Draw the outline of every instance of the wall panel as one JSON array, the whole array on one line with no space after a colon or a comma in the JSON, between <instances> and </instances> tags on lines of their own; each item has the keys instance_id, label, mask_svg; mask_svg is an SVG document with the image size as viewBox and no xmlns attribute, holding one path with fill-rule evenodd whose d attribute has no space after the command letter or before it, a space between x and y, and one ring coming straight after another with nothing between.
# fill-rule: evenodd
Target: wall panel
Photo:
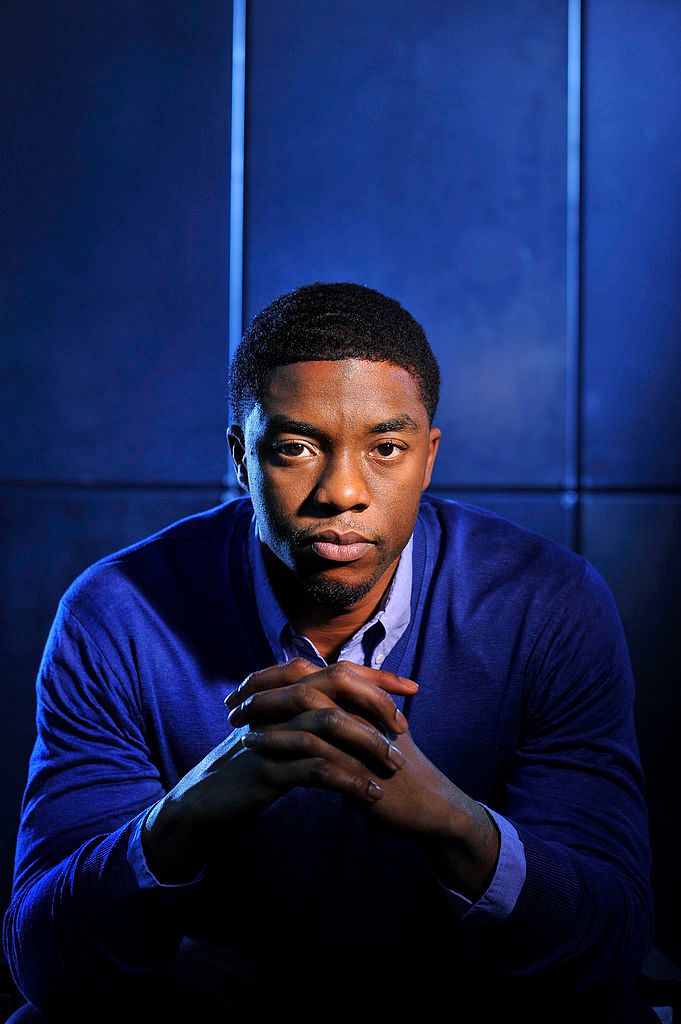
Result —
<instances>
[{"instance_id":1,"label":"wall panel","mask_svg":"<svg viewBox=\"0 0 681 1024\"><path fill-rule=\"evenodd\" d=\"M279 292L312 280L358 280L398 298L423 322L445 373L444 393L438 421L450 438L437 460L436 481L440 486L485 484L560 485L563 479L565 392L565 154L567 3L503 2L443 4L435 0L370 4L349 0L330 5L304 0L285 5L260 0L249 7L247 76L246 310L249 317Z\"/></svg>"},{"instance_id":2,"label":"wall panel","mask_svg":"<svg viewBox=\"0 0 681 1024\"><path fill-rule=\"evenodd\" d=\"M78 0L67 5L14 2L4 7L0 58L6 95L0 109L3 151L1 188L3 346L0 352L0 384L5 395L5 428L0 435L0 477L17 480L137 480L218 482L225 466L222 423L225 409L229 90L231 4L208 0L193 4L179 2L96 4Z\"/></svg>"},{"instance_id":3,"label":"wall panel","mask_svg":"<svg viewBox=\"0 0 681 1024\"><path fill-rule=\"evenodd\" d=\"M585 35L584 140L584 222L583 306L584 360L584 483L588 486L681 487L681 288L681 171L679 62L681 51L681 4L667 2L599 0L589 4Z\"/></svg>"}]
</instances>

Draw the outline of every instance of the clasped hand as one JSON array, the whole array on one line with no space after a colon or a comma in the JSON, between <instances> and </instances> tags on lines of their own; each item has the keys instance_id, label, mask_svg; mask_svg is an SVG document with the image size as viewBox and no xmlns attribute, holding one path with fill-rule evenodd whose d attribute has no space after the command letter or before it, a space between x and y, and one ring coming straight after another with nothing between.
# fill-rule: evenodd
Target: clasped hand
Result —
<instances>
[{"instance_id":1,"label":"clasped hand","mask_svg":"<svg viewBox=\"0 0 681 1024\"><path fill-rule=\"evenodd\" d=\"M388 672L343 662L322 668L299 658L251 674L225 701L233 731L152 808L145 822L143 845L149 866L159 880L171 883L191 879L237 828L296 786L326 788L347 795L363 813L422 842L441 876L473 899L484 890L494 868L498 847L497 831L483 808L440 772L414 743L406 719L389 694L415 695L419 684Z\"/></svg>"},{"instance_id":2,"label":"clasped hand","mask_svg":"<svg viewBox=\"0 0 681 1024\"><path fill-rule=\"evenodd\" d=\"M356 799L368 814L393 827L428 835L446 834L461 791L428 760L413 742L406 719L388 694L411 696L418 691L418 683L385 671L341 661L323 669L300 657L290 662L253 673L225 701L231 725L242 728L241 745L259 755L268 780L283 791L297 785L330 788Z\"/></svg>"}]
</instances>

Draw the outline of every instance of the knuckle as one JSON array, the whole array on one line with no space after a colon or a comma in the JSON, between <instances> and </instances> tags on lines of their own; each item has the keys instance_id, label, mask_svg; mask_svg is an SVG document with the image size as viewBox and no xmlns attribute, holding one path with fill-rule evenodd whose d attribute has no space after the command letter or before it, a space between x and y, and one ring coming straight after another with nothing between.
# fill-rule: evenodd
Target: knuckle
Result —
<instances>
[{"instance_id":1,"label":"knuckle","mask_svg":"<svg viewBox=\"0 0 681 1024\"><path fill-rule=\"evenodd\" d=\"M311 663L301 656L297 656L283 666L284 671L289 678L297 678L303 671L307 671Z\"/></svg>"},{"instance_id":2,"label":"knuckle","mask_svg":"<svg viewBox=\"0 0 681 1024\"><path fill-rule=\"evenodd\" d=\"M310 761L308 772L310 781L314 784L324 784L328 782L330 773L330 766L328 762L322 758L317 758Z\"/></svg>"},{"instance_id":3,"label":"knuckle","mask_svg":"<svg viewBox=\"0 0 681 1024\"><path fill-rule=\"evenodd\" d=\"M292 688L292 693L297 707L307 710L316 707L316 699L314 695L314 688L307 683L302 682L295 684Z\"/></svg>"},{"instance_id":4,"label":"knuckle","mask_svg":"<svg viewBox=\"0 0 681 1024\"><path fill-rule=\"evenodd\" d=\"M328 675L335 679L343 679L345 680L349 678L354 674L351 669L348 662L340 661L342 662L336 662L328 667Z\"/></svg>"},{"instance_id":5,"label":"knuckle","mask_svg":"<svg viewBox=\"0 0 681 1024\"><path fill-rule=\"evenodd\" d=\"M308 754L314 751L316 747L315 737L308 732L301 732L298 737L298 745L303 753Z\"/></svg>"},{"instance_id":6,"label":"knuckle","mask_svg":"<svg viewBox=\"0 0 681 1024\"><path fill-rule=\"evenodd\" d=\"M379 687L377 687L378 692L377 696L377 700L386 711L389 711L394 714L396 706L393 700L387 692Z\"/></svg>"},{"instance_id":7,"label":"knuckle","mask_svg":"<svg viewBox=\"0 0 681 1024\"><path fill-rule=\"evenodd\" d=\"M323 728L332 731L338 729L344 720L343 714L339 708L335 707L330 707L322 710L320 713L321 724Z\"/></svg>"}]
</instances>

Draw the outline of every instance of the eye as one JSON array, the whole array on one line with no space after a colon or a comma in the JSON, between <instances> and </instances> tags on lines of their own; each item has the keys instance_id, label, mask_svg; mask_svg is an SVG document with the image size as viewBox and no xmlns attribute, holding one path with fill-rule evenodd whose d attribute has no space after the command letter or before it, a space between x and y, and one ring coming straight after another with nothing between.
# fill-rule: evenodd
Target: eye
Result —
<instances>
[{"instance_id":1,"label":"eye","mask_svg":"<svg viewBox=\"0 0 681 1024\"><path fill-rule=\"evenodd\" d=\"M380 455L382 461L393 461L398 458L401 453L406 449L400 446L395 442L389 441L385 441L376 446L374 450Z\"/></svg>"},{"instance_id":2,"label":"eye","mask_svg":"<svg viewBox=\"0 0 681 1024\"><path fill-rule=\"evenodd\" d=\"M299 460L303 458L311 457L313 454L307 446L301 442L287 441L275 443L272 449L278 454L290 458Z\"/></svg>"}]
</instances>

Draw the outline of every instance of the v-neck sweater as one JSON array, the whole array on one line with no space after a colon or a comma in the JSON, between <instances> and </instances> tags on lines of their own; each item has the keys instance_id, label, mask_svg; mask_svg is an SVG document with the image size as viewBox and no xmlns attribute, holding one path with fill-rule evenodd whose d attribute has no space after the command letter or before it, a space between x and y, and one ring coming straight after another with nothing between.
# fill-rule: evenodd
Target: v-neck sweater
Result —
<instances>
[{"instance_id":1,"label":"v-neck sweater","mask_svg":"<svg viewBox=\"0 0 681 1024\"><path fill-rule=\"evenodd\" d=\"M616 991L632 983L649 948L652 923L646 810L633 719L633 677L622 625L610 588L588 559L478 507L425 495L414 530L410 621L382 667L420 683L416 696L396 697L417 746L456 786L509 819L524 845L527 875L512 912L502 921L461 918L461 904L437 882L423 849L409 837L386 830L333 791L295 788L234 834L230 844L194 884L158 887L141 885L125 854L133 832L151 807L230 733L222 701L251 671L273 664L273 653L261 625L246 544L254 513L247 497L188 518L92 566L70 587L60 604L41 663L37 687L37 741L32 755L19 832L12 903L5 917L5 947L14 977L29 1000L48 1013L69 1006L86 984L113 993L170 961L185 936L224 944L247 958L255 949L264 964L303 949L316 970L362 978L365 963L394 963L395 950L377 946L373 923L398 917L400 934L419 937L410 948L410 978L416 986L446 965L446 986L474 975L509 993L533 978L570 991Z\"/></svg>"}]
</instances>

